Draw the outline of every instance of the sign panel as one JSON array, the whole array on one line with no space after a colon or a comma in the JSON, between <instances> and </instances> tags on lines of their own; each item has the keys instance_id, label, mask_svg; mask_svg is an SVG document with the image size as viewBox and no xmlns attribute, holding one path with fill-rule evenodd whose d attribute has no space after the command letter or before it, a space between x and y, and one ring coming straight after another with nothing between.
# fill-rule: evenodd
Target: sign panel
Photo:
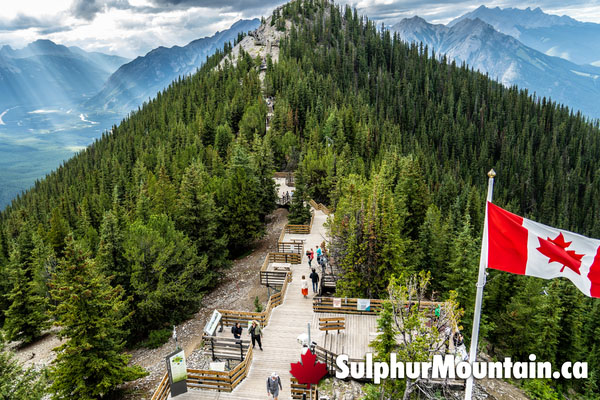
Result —
<instances>
[{"instance_id":1,"label":"sign panel","mask_svg":"<svg viewBox=\"0 0 600 400\"><path fill-rule=\"evenodd\" d=\"M169 375L171 392L171 397L174 397L180 394L187 392L187 386L186 382L187 378L187 370L184 350L178 350L166 357L167 367Z\"/></svg>"},{"instance_id":2,"label":"sign panel","mask_svg":"<svg viewBox=\"0 0 600 400\"><path fill-rule=\"evenodd\" d=\"M337 308L341 308L341 298L333 298L333 307Z\"/></svg>"},{"instance_id":3,"label":"sign panel","mask_svg":"<svg viewBox=\"0 0 600 400\"><path fill-rule=\"evenodd\" d=\"M210 370L215 371L225 372L225 367L226 363L224 362L210 362L209 366Z\"/></svg>"},{"instance_id":4,"label":"sign panel","mask_svg":"<svg viewBox=\"0 0 600 400\"><path fill-rule=\"evenodd\" d=\"M357 299L357 310L362 311L370 311L370 299Z\"/></svg>"},{"instance_id":5,"label":"sign panel","mask_svg":"<svg viewBox=\"0 0 600 400\"><path fill-rule=\"evenodd\" d=\"M207 335L212 336L214 335L216 329L220 322L222 317L221 313L217 310L214 310L214 311L210 319L207 323L204 328L204 331Z\"/></svg>"}]
</instances>

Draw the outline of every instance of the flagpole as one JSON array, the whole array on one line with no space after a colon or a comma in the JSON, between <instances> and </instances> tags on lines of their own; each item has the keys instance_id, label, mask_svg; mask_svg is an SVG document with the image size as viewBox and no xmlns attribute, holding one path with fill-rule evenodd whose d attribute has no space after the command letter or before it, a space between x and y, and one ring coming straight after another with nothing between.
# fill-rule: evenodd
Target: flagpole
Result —
<instances>
[{"instance_id":1,"label":"flagpole","mask_svg":"<svg viewBox=\"0 0 600 400\"><path fill-rule=\"evenodd\" d=\"M469 356L469 362L472 366L474 361L476 361L480 320L483 292L486 281L487 256L488 248L487 220L488 216L487 211L487 202L492 202L494 178L497 175L493 169L488 172L488 187L486 207L481 249L480 258L478 279L476 287L477 287L473 323ZM473 378L472 374L466 381L465 396L464 400L472 400Z\"/></svg>"}]
</instances>

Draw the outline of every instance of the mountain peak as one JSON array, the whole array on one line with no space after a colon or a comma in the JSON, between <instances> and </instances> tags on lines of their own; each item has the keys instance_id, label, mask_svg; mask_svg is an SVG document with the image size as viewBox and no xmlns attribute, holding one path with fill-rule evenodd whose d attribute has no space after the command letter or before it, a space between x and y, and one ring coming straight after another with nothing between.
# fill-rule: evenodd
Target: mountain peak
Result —
<instances>
[{"instance_id":1,"label":"mountain peak","mask_svg":"<svg viewBox=\"0 0 600 400\"><path fill-rule=\"evenodd\" d=\"M567 16L562 16L547 14L539 7L534 8L528 7L524 9L514 8L507 8L501 9L500 7L490 8L483 5L474 10L459 17L450 22L447 26L453 26L461 20L479 18L490 24L497 30L518 38L520 34L520 29L527 28L534 28L547 27L561 25L578 25L584 24Z\"/></svg>"}]
</instances>

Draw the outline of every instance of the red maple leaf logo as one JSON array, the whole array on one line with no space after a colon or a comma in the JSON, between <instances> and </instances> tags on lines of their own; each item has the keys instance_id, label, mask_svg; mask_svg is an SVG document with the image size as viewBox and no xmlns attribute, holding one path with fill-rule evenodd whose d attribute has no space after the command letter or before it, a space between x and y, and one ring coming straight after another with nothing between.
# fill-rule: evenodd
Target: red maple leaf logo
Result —
<instances>
[{"instance_id":1,"label":"red maple leaf logo","mask_svg":"<svg viewBox=\"0 0 600 400\"><path fill-rule=\"evenodd\" d=\"M570 246L572 242L566 242L562 233L560 233L556 238L552 239L548 236L547 240L538 237L540 245L537 250L550 259L547 263L557 262L563 265L560 272L564 271L565 267L569 268L579 275L581 275L580 271L581 261L583 254L578 254L572 250L565 250Z\"/></svg>"},{"instance_id":2,"label":"red maple leaf logo","mask_svg":"<svg viewBox=\"0 0 600 400\"><path fill-rule=\"evenodd\" d=\"M312 354L308 349L306 353L301 355L301 362L291 363L291 369L290 373L297 379L299 383L308 384L309 389L311 384L318 384L321 379L328 373L326 363L316 362L316 355Z\"/></svg>"}]
</instances>

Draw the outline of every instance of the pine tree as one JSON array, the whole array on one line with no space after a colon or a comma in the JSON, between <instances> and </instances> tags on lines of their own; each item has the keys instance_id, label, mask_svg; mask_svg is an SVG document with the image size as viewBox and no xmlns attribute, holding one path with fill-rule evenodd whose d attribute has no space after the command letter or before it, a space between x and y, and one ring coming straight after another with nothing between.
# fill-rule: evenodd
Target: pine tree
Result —
<instances>
[{"instance_id":1,"label":"pine tree","mask_svg":"<svg viewBox=\"0 0 600 400\"><path fill-rule=\"evenodd\" d=\"M28 225L24 224L18 238L12 254L10 263L13 276L13 287L7 298L11 304L6 313L6 320L4 326L8 340L20 340L25 344L31 343L41 335L42 331L49 326L46 310L46 300L42 295L42 290L36 277L36 261L34 257L34 242L32 233Z\"/></svg>"},{"instance_id":2,"label":"pine tree","mask_svg":"<svg viewBox=\"0 0 600 400\"><path fill-rule=\"evenodd\" d=\"M293 194L291 197L288 218L288 222L291 224L300 225L309 223L312 215L310 206L308 203L308 201L304 187L304 185L301 181L296 183Z\"/></svg>"},{"instance_id":3,"label":"pine tree","mask_svg":"<svg viewBox=\"0 0 600 400\"><path fill-rule=\"evenodd\" d=\"M4 340L0 332L0 399L7 400L42 400L46 394L47 383L46 370L37 370L33 368L26 369L21 366L11 353L6 350Z\"/></svg>"},{"instance_id":4,"label":"pine tree","mask_svg":"<svg viewBox=\"0 0 600 400\"><path fill-rule=\"evenodd\" d=\"M460 304L465 310L465 332L470 332L475 298L475 287L473 283L477 281L477 275L479 259L479 252L480 246L477 240L473 240L471 229L470 218L467 213L463 218L463 223L460 231L453 241L451 249L451 257L443 283L445 291L455 290L458 294L458 300Z\"/></svg>"},{"instance_id":5,"label":"pine tree","mask_svg":"<svg viewBox=\"0 0 600 400\"><path fill-rule=\"evenodd\" d=\"M123 246L124 236L117 216L113 210L109 210L104 215L100 231L100 242L96 259L96 263L101 273L108 277L112 277L111 284L114 286L121 285L127 292L130 287L129 277L131 273L128 262L124 256L125 250Z\"/></svg>"},{"instance_id":6,"label":"pine tree","mask_svg":"<svg viewBox=\"0 0 600 400\"><path fill-rule=\"evenodd\" d=\"M143 376L147 373L138 366L128 366L130 356L121 353L124 347L126 333L124 326L131 316L128 310L128 302L121 287L113 288L106 277L99 272L93 261L87 257L80 245L68 236L65 254L53 279L51 294L58 304L53 313L60 328L59 336L67 341L56 349L57 357L51 370L52 384L50 390L56 399L68 399L75 398L84 400L99 399L115 390L116 386Z\"/></svg>"},{"instance_id":7,"label":"pine tree","mask_svg":"<svg viewBox=\"0 0 600 400\"><path fill-rule=\"evenodd\" d=\"M177 205L178 210L177 217L177 225L191 240L195 244L198 254L206 254L209 259L210 271L216 272L225 268L229 265L227 243L227 238L219 229L219 217L221 210L216 206L213 193L210 186L210 177L202 163L196 161L186 169L182 178Z\"/></svg>"}]
</instances>

